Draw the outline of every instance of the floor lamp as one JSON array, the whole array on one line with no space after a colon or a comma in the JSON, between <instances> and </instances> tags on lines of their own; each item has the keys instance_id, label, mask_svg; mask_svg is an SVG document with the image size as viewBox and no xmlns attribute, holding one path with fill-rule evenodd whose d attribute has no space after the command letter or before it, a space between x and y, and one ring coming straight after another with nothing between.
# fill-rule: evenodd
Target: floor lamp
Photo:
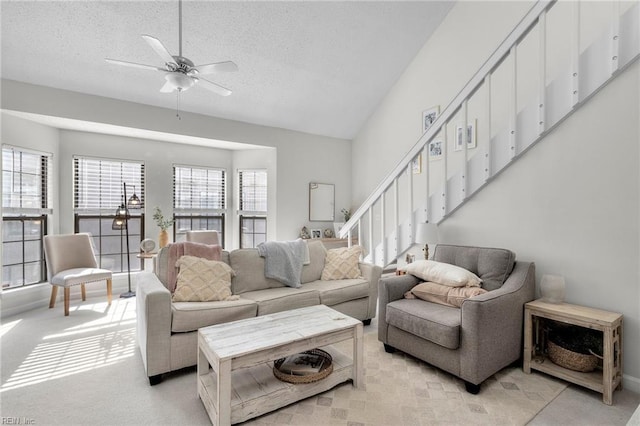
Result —
<instances>
[{"instance_id":1,"label":"floor lamp","mask_svg":"<svg viewBox=\"0 0 640 426\"><path fill-rule=\"evenodd\" d=\"M141 209L141 201L135 193L135 186L134 189L134 194L127 200L127 192L126 188L127 184L123 182L123 201L117 210L112 225L112 230L121 230L121 240L122 238L122 231L124 228L126 235L126 251L127 261L128 283L128 291L120 295L121 298L127 298L134 297L135 293L131 288L131 276L130 259L129 240L128 221L130 217L129 209ZM124 199L128 202L125 204Z\"/></svg>"}]
</instances>

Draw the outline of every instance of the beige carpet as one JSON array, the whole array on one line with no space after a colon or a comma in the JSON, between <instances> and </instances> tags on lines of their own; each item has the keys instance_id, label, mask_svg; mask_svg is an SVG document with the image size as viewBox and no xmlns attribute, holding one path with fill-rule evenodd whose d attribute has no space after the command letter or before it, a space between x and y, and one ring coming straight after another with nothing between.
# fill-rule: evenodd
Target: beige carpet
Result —
<instances>
[{"instance_id":1,"label":"beige carpet","mask_svg":"<svg viewBox=\"0 0 640 426\"><path fill-rule=\"evenodd\" d=\"M65 318L61 306L51 310L44 308L3 320L0 335L1 352L0 415L39 425L59 424L74 425L162 425L207 425L209 420L196 392L195 370L189 369L171 374L158 386L150 387L143 372L142 363L135 341L135 299L118 299L108 308L103 298L92 298L85 302L73 301L70 316ZM526 375L518 368L508 368L485 382L479 395L467 394L460 380L401 353L386 354L372 326L365 327L365 391L354 390L350 384L344 384L332 390L248 422L245 424L336 425L412 425L463 424L524 425L565 388L565 383L540 374Z\"/></svg>"}]
</instances>

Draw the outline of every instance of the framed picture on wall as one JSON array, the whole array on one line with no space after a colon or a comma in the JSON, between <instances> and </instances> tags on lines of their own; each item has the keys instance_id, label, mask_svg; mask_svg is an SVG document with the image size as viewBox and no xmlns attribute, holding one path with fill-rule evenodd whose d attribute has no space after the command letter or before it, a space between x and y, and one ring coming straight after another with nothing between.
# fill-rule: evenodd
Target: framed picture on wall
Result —
<instances>
[{"instance_id":1,"label":"framed picture on wall","mask_svg":"<svg viewBox=\"0 0 640 426\"><path fill-rule=\"evenodd\" d=\"M433 123L436 119L440 112L440 108L439 105L423 111L422 117L422 132L424 133Z\"/></svg>"},{"instance_id":2,"label":"framed picture on wall","mask_svg":"<svg viewBox=\"0 0 640 426\"><path fill-rule=\"evenodd\" d=\"M412 170L413 174L420 174L422 170L422 154L420 153L412 162Z\"/></svg>"},{"instance_id":3,"label":"framed picture on wall","mask_svg":"<svg viewBox=\"0 0 640 426\"><path fill-rule=\"evenodd\" d=\"M432 160L437 160L441 158L442 158L443 152L443 144L442 140L434 140L429 143L428 150L429 159Z\"/></svg>"},{"instance_id":4,"label":"framed picture on wall","mask_svg":"<svg viewBox=\"0 0 640 426\"><path fill-rule=\"evenodd\" d=\"M467 134L466 136L467 140L467 149L477 148L476 131L476 121L475 119L468 123L466 128ZM456 127L454 146L454 151L458 151L462 150L464 141L462 124L458 124Z\"/></svg>"},{"instance_id":5,"label":"framed picture on wall","mask_svg":"<svg viewBox=\"0 0 640 426\"><path fill-rule=\"evenodd\" d=\"M311 238L313 239L317 239L322 238L322 229L311 229Z\"/></svg>"}]
</instances>

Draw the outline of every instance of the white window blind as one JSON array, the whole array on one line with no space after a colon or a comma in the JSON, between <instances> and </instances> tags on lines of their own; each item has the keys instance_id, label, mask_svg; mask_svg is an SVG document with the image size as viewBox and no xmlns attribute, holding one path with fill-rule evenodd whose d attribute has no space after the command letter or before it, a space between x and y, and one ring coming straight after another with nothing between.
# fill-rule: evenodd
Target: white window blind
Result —
<instances>
[{"instance_id":1,"label":"white window blind","mask_svg":"<svg viewBox=\"0 0 640 426\"><path fill-rule=\"evenodd\" d=\"M267 214L267 172L264 170L239 170L239 202L240 214L249 215L263 215Z\"/></svg>"},{"instance_id":2,"label":"white window blind","mask_svg":"<svg viewBox=\"0 0 640 426\"><path fill-rule=\"evenodd\" d=\"M226 189L225 178L225 171L221 169L190 167L174 165L174 179L173 184L174 192L173 196L174 214L192 214L197 215L220 214L225 212Z\"/></svg>"},{"instance_id":3,"label":"white window blind","mask_svg":"<svg viewBox=\"0 0 640 426\"><path fill-rule=\"evenodd\" d=\"M51 154L39 153L12 147L2 147L3 163L2 200L3 214L16 215L51 214L51 197L50 193L51 183Z\"/></svg>"},{"instance_id":4,"label":"white window blind","mask_svg":"<svg viewBox=\"0 0 640 426\"><path fill-rule=\"evenodd\" d=\"M144 163L129 161L99 159L80 157L74 157L74 207L75 213L84 214L114 214L115 210L123 201L123 183L127 183L127 197L131 197L135 191L136 195L140 198L142 210L130 210L131 214L144 211Z\"/></svg>"}]
</instances>

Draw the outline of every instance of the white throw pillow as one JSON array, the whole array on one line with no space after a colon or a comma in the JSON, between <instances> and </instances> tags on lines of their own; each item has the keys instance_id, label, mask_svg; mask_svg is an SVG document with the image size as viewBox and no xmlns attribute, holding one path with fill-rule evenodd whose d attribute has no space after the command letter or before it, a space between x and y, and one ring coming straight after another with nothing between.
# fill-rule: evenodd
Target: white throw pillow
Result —
<instances>
[{"instance_id":1,"label":"white throw pillow","mask_svg":"<svg viewBox=\"0 0 640 426\"><path fill-rule=\"evenodd\" d=\"M402 270L423 280L429 282L433 282L451 287L479 287L483 281L480 278L471 272L463 268L454 265L430 260L418 260L405 266Z\"/></svg>"}]
</instances>

